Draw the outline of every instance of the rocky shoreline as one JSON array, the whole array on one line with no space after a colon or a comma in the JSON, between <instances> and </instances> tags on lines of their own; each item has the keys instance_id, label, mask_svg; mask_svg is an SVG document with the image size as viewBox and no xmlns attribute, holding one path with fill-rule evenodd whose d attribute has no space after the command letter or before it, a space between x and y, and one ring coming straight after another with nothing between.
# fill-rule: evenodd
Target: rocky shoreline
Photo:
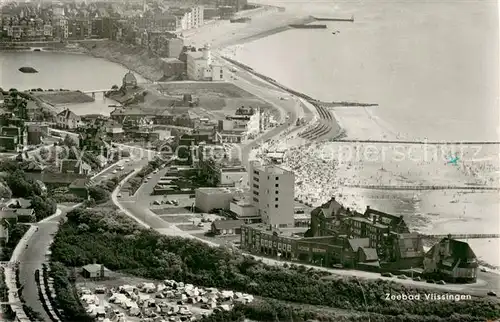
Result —
<instances>
[{"instance_id":1,"label":"rocky shoreline","mask_svg":"<svg viewBox=\"0 0 500 322\"><path fill-rule=\"evenodd\" d=\"M119 64L135 72L151 82L160 80L163 77L162 60L148 52L148 50L135 46L128 45L112 41L105 41L95 44L90 44L80 43L80 46L85 49L85 52L90 55L97 58L102 58Z\"/></svg>"}]
</instances>

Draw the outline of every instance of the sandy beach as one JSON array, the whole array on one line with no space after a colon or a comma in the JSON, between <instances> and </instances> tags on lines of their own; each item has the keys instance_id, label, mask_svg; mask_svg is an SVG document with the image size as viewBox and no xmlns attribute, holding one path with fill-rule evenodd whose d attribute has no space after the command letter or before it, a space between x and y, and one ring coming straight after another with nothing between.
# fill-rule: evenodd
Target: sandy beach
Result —
<instances>
[{"instance_id":1,"label":"sandy beach","mask_svg":"<svg viewBox=\"0 0 500 322\"><path fill-rule=\"evenodd\" d=\"M345 187L355 185L385 185L389 186L416 185L484 186L500 187L499 146L446 146L391 144L365 144L341 142L309 142L297 136L303 128L294 127L269 142L264 143L252 152L253 159L263 157L266 151L286 151L283 165L293 170L296 176L296 198L313 206L318 206L334 196L346 206L363 212L367 205L388 212L403 215L413 231L432 234L497 233L500 226L498 191L480 192L448 190L438 191L384 191ZM252 36L259 35L265 36L267 31L274 32L280 27L300 18L296 13L267 11L253 18L250 24L232 24L227 21L221 21L201 28L187 38L186 42L199 46L205 43L210 43L226 55L230 55L244 46L243 42L253 40ZM337 107L329 109L346 133L346 139L367 140L405 140L408 135L396 131L386 122L377 116L377 107ZM493 266L500 266L500 257L490 251L500 247L498 239L474 239L468 241L480 259ZM450 164L449 159L459 156L458 164ZM313 118L307 126L314 123Z\"/></svg>"}]
</instances>

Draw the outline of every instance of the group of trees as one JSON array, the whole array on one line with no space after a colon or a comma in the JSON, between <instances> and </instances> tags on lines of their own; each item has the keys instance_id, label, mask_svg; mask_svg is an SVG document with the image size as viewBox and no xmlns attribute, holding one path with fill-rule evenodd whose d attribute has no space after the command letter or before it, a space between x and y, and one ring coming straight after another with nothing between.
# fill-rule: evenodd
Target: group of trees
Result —
<instances>
[{"instance_id":1,"label":"group of trees","mask_svg":"<svg viewBox=\"0 0 500 322\"><path fill-rule=\"evenodd\" d=\"M478 299L454 302L450 301L385 301L385 294L416 294L422 291L396 283L379 280L375 281L360 281L353 279L323 279L325 273L299 266L294 269L266 265L250 257L223 247L217 248L211 247L199 241L161 235L153 230L142 229L128 218L111 209L76 209L68 214L68 220L61 227L52 246L52 258L68 266L79 266L91 263L93 259L111 269L159 280L168 278L208 287L215 287L250 293L261 297L290 302L314 305L322 305L330 308L368 312L378 316L384 316L377 321L401 321L401 316L403 321L440 321L454 315L460 317L460 321L485 320L500 316L500 305L487 299ZM269 309L268 316L279 315L281 305ZM251 316L251 311L242 311L245 316Z\"/></svg>"},{"instance_id":2,"label":"group of trees","mask_svg":"<svg viewBox=\"0 0 500 322\"><path fill-rule=\"evenodd\" d=\"M30 178L21 170L22 164L11 161L7 161L0 163L0 172L5 170L6 174L4 178L5 183L9 188L13 197L31 199L31 207L34 209L37 222L55 213L58 204L52 198L45 196L43 191L39 184Z\"/></svg>"},{"instance_id":3,"label":"group of trees","mask_svg":"<svg viewBox=\"0 0 500 322\"><path fill-rule=\"evenodd\" d=\"M148 162L148 164L139 171L134 177L127 181L130 187L130 194L132 195L138 190L142 183L145 177L146 177L161 166L162 162L160 159L155 159L153 160Z\"/></svg>"},{"instance_id":4,"label":"group of trees","mask_svg":"<svg viewBox=\"0 0 500 322\"><path fill-rule=\"evenodd\" d=\"M0 261L9 261L11 257L14 250L18 243L27 231L28 231L29 227L28 225L17 224L10 228L9 229L9 237L8 242L3 245L1 245L0 250L1 250L0 255Z\"/></svg>"}]
</instances>

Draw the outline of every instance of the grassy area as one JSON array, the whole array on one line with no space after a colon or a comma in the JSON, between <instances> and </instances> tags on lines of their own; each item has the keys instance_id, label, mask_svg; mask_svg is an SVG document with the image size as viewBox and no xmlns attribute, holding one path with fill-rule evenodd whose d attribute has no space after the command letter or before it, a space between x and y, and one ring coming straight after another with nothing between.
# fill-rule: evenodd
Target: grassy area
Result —
<instances>
[{"instance_id":1,"label":"grassy area","mask_svg":"<svg viewBox=\"0 0 500 322\"><path fill-rule=\"evenodd\" d=\"M42 92L33 92L32 94L43 101L51 105L57 105L72 104L92 102L95 100L90 96L81 92L75 91L53 91L51 92L47 91Z\"/></svg>"},{"instance_id":2,"label":"grassy area","mask_svg":"<svg viewBox=\"0 0 500 322\"><path fill-rule=\"evenodd\" d=\"M163 91L171 95L175 95L192 94L201 96L202 95L210 95L217 96L221 98L252 98L256 96L230 83L222 82L172 82L159 85L159 90Z\"/></svg>"}]
</instances>

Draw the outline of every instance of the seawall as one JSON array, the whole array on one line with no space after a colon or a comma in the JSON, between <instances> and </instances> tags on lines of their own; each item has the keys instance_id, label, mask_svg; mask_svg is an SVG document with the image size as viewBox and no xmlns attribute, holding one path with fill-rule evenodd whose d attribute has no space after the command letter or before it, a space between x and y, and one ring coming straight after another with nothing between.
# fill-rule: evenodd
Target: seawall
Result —
<instances>
[{"instance_id":1,"label":"seawall","mask_svg":"<svg viewBox=\"0 0 500 322\"><path fill-rule=\"evenodd\" d=\"M105 59L119 64L135 72L150 81L158 81L164 76L163 69L163 61L149 52L148 49L137 46L128 45L113 41L104 41L93 44L80 43L80 46L86 49L87 53L92 56Z\"/></svg>"}]
</instances>

